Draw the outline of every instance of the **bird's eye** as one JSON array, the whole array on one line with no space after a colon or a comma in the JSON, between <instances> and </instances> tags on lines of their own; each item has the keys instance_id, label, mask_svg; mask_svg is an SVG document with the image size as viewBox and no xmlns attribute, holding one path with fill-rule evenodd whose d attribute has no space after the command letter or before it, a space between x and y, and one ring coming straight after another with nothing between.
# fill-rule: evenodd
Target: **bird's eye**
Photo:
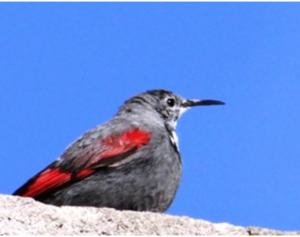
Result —
<instances>
[{"instance_id":1,"label":"bird's eye","mask_svg":"<svg viewBox=\"0 0 300 237\"><path fill-rule=\"evenodd\" d=\"M168 106L173 107L175 104L175 99L174 98L171 98L167 99L167 102Z\"/></svg>"}]
</instances>

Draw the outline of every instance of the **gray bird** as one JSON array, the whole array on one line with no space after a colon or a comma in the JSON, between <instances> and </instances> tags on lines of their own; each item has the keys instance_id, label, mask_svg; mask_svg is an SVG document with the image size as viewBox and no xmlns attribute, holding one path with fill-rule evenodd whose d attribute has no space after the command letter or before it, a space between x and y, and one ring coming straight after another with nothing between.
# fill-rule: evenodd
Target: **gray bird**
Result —
<instances>
[{"instance_id":1,"label":"gray bird","mask_svg":"<svg viewBox=\"0 0 300 237\"><path fill-rule=\"evenodd\" d=\"M182 167L177 136L175 131L177 121L184 111L194 106L207 105L223 105L223 101L213 100L189 100L165 90L151 90L135 96L126 101L120 108L116 115L109 121L89 131L69 146L59 158L29 180L13 194L30 197L48 204L62 205L109 207L124 210L163 212L169 207L173 200L179 184L182 172Z\"/></svg>"}]
</instances>

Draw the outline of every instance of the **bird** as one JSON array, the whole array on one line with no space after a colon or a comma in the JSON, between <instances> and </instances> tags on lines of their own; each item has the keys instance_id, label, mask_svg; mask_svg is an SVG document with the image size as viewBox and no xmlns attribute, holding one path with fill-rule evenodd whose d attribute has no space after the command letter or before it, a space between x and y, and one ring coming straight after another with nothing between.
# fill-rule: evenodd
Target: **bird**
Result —
<instances>
[{"instance_id":1,"label":"bird","mask_svg":"<svg viewBox=\"0 0 300 237\"><path fill-rule=\"evenodd\" d=\"M176 132L177 121L184 112L190 108L197 106L220 105L226 104L222 101L206 99L201 100L195 99L187 99L165 89L156 89L143 92L132 97L125 101L111 120L88 131L72 143L57 159L31 178L12 194L32 198L43 203L58 206L68 205L73 206L89 206L114 208L118 210L125 210L159 212L163 212L167 210L173 201L179 185L182 174L182 164Z\"/></svg>"}]
</instances>

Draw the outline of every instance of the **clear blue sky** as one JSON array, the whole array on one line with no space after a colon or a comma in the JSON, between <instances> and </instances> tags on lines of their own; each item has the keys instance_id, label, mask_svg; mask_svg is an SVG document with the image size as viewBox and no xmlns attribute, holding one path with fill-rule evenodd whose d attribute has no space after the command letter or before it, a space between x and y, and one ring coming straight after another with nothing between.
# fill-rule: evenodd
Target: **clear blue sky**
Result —
<instances>
[{"instance_id":1,"label":"clear blue sky","mask_svg":"<svg viewBox=\"0 0 300 237\"><path fill-rule=\"evenodd\" d=\"M0 3L0 87L1 141L0 192L8 194L12 192L29 178L54 160L64 151L65 147L85 131L111 118L121 103L130 96L148 89L161 88L168 89L186 97L220 99L226 102L226 106L196 108L185 114L179 122L178 131L184 166L184 174L178 194L168 213L195 217L217 222L228 222L239 225L255 225L281 229L300 229L300 148L299 144L300 98L300 5L295 3L82 3Z\"/></svg>"}]
</instances>

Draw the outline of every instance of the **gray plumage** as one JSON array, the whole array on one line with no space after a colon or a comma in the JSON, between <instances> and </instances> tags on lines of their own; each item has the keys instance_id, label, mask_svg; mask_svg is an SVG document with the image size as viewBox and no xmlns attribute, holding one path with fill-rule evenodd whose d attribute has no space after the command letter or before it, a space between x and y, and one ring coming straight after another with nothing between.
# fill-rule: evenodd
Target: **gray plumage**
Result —
<instances>
[{"instance_id":1,"label":"gray plumage","mask_svg":"<svg viewBox=\"0 0 300 237\"><path fill-rule=\"evenodd\" d=\"M182 172L182 165L175 132L177 120L185 110L192 106L223 104L223 102L214 100L188 100L165 90L151 90L133 97L126 101L112 120L89 131L68 147L59 159L35 176L14 193L17 195L30 196L45 203L56 205L66 205L110 207L122 210L130 210L163 212L169 207L173 200L179 185ZM72 174L69 181L43 192L30 194L30 188L34 188L35 183L48 169ZM124 144L131 139L138 144L137 135L127 135L128 131L136 131L135 129L150 137L148 142L143 141L127 151L128 144ZM84 169L93 170L92 174L79 176ZM111 157L106 159L105 155L110 153ZM120 147L121 151L116 153Z\"/></svg>"}]
</instances>

